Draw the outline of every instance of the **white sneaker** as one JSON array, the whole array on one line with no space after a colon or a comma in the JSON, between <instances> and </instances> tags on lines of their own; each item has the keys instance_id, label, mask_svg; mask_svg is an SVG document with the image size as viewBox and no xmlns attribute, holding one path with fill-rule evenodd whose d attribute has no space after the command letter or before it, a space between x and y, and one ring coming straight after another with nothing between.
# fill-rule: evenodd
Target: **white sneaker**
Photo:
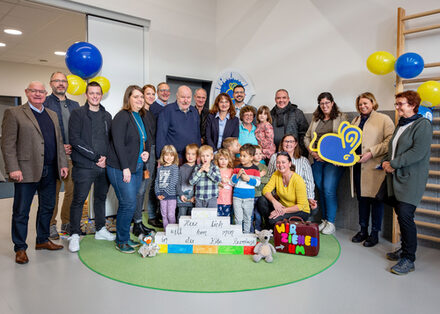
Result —
<instances>
[{"instance_id":1,"label":"white sneaker","mask_svg":"<svg viewBox=\"0 0 440 314\"><path fill-rule=\"evenodd\" d=\"M116 239L116 235L113 234L109 232L106 228L107 227L102 227L99 231L95 233L95 239L98 240L102 240L113 241Z\"/></svg>"},{"instance_id":2,"label":"white sneaker","mask_svg":"<svg viewBox=\"0 0 440 314\"><path fill-rule=\"evenodd\" d=\"M336 229L334 224L330 222L327 221L327 223L323 230L322 231L323 234L329 235L334 233Z\"/></svg>"},{"instance_id":3,"label":"white sneaker","mask_svg":"<svg viewBox=\"0 0 440 314\"><path fill-rule=\"evenodd\" d=\"M70 252L74 253L79 251L80 249L80 243L79 245L80 238L78 234L74 234L68 238L69 244L68 248Z\"/></svg>"},{"instance_id":4,"label":"white sneaker","mask_svg":"<svg viewBox=\"0 0 440 314\"><path fill-rule=\"evenodd\" d=\"M319 231L321 232L325 227L327 223L327 220L322 220L321 224L319 224L318 228L319 226Z\"/></svg>"}]
</instances>

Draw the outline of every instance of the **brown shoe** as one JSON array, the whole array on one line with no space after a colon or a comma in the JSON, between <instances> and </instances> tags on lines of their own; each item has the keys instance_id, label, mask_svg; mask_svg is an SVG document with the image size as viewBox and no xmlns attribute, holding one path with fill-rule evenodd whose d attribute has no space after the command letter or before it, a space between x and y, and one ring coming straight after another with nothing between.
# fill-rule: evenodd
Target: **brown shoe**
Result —
<instances>
[{"instance_id":1,"label":"brown shoe","mask_svg":"<svg viewBox=\"0 0 440 314\"><path fill-rule=\"evenodd\" d=\"M58 250L63 249L63 245L59 245L54 243L49 240L47 242L38 244L38 243L36 244L35 249L38 250L46 249L49 250Z\"/></svg>"},{"instance_id":2,"label":"brown shoe","mask_svg":"<svg viewBox=\"0 0 440 314\"><path fill-rule=\"evenodd\" d=\"M16 255L15 262L19 264L25 264L29 262L29 260L28 258L25 250L18 250L16 253Z\"/></svg>"}]
</instances>

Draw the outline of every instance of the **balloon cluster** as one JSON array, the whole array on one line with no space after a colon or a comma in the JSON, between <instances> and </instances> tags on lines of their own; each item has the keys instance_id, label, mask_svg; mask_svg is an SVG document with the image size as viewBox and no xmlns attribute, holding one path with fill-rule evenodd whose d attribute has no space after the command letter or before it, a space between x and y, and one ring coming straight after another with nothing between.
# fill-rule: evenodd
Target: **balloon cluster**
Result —
<instances>
[{"instance_id":1,"label":"balloon cluster","mask_svg":"<svg viewBox=\"0 0 440 314\"><path fill-rule=\"evenodd\" d=\"M102 89L103 93L107 93L110 88L110 83L108 79L102 76L94 77L102 69L103 59L101 53L94 45L86 42L77 42L70 46L66 52L65 63L72 75L67 75L68 85L67 93L74 95L80 95L85 93L87 83L84 81L90 78L90 81L94 81L100 84Z\"/></svg>"},{"instance_id":2,"label":"balloon cluster","mask_svg":"<svg viewBox=\"0 0 440 314\"><path fill-rule=\"evenodd\" d=\"M377 51L370 55L367 60L367 69L374 74L381 75L388 74L394 70L399 77L406 79L414 78L422 72L424 68L424 60L419 54L410 52L401 55L397 60L391 53L384 51ZM422 105L426 107L433 107L440 104L440 83L435 81L427 81L419 86L417 90L422 100Z\"/></svg>"}]
</instances>

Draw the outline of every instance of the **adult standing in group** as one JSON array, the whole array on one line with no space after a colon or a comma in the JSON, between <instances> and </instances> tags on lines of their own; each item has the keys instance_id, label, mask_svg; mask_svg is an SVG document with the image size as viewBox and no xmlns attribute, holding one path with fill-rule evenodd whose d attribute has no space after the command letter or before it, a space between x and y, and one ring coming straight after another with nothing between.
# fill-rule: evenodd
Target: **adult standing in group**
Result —
<instances>
[{"instance_id":1,"label":"adult standing in group","mask_svg":"<svg viewBox=\"0 0 440 314\"><path fill-rule=\"evenodd\" d=\"M255 134L256 128L254 122L256 115L256 111L254 107L250 106L246 106L241 109L240 114L240 118L241 122L239 126L239 133L238 140L240 145L248 144L259 145Z\"/></svg>"},{"instance_id":2,"label":"adult standing in group","mask_svg":"<svg viewBox=\"0 0 440 314\"><path fill-rule=\"evenodd\" d=\"M276 104L271 111L272 121L274 132L274 142L276 147L278 147L284 134L293 134L298 138L302 154L307 158L307 150L304 144L304 137L308 129L309 125L305 117L303 112L299 109L297 105L290 102L290 98L287 90L283 89L278 89L275 95L275 102Z\"/></svg>"},{"instance_id":3,"label":"adult standing in group","mask_svg":"<svg viewBox=\"0 0 440 314\"><path fill-rule=\"evenodd\" d=\"M47 92L41 82L34 81L29 84L25 91L28 102L21 106L6 109L3 116L1 146L6 172L14 183L14 196L12 222L12 239L16 256L15 261L19 264L26 264L29 260L26 253L27 246L26 242L28 227L29 214L32 202L36 192L38 192L38 209L36 223L36 229L37 233L35 249L59 250L64 247L49 241L49 229L55 203L56 185L57 177L65 178L68 173L66 156L62 138L62 134L56 113L44 107Z\"/></svg>"},{"instance_id":4,"label":"adult standing in group","mask_svg":"<svg viewBox=\"0 0 440 314\"><path fill-rule=\"evenodd\" d=\"M200 119L197 110L191 105L192 95L192 90L187 86L183 85L178 88L176 96L176 102L170 104L160 113L157 124L156 145L156 156L160 156L162 148L166 145L173 145L177 150L180 161L182 161L186 145L193 143L197 144L199 147L201 144L200 127Z\"/></svg>"},{"instance_id":5,"label":"adult standing in group","mask_svg":"<svg viewBox=\"0 0 440 314\"><path fill-rule=\"evenodd\" d=\"M319 204L323 221L319 226L319 230L326 234L330 234L334 233L336 229L334 224L338 207L337 192L339 181L344 171L344 168L322 160L319 156L317 152L313 151L309 148L314 132L318 133L314 144L315 148L320 138L327 133L337 133L340 124L347 119L345 114L340 112L337 105L334 101L333 96L327 92L323 92L318 97L318 106L313 115L312 121L304 139L304 143L313 159L312 169L313 175L319 194Z\"/></svg>"},{"instance_id":6,"label":"adult standing in group","mask_svg":"<svg viewBox=\"0 0 440 314\"><path fill-rule=\"evenodd\" d=\"M116 221L116 248L124 253L135 253L134 248L140 244L130 240L129 232L132 219L136 208L137 194L139 190L143 174L144 163L148 161L151 147L151 139L152 135L147 133L149 130L144 107L144 97L142 89L138 86L134 85L129 85L126 90L124 96L122 109L116 114L113 120L111 130L112 135L109 153L107 160L107 171L110 182L114 189L119 202Z\"/></svg>"},{"instance_id":7,"label":"adult standing in group","mask_svg":"<svg viewBox=\"0 0 440 314\"><path fill-rule=\"evenodd\" d=\"M385 177L385 173L377 168L383 158L388 150L388 145L394 130L394 124L389 116L377 112L378 104L375 97L372 93L366 92L358 96L356 100L356 108L360 115L353 119L352 124L358 126L362 131L362 144L357 148L356 152L361 158L356 165L350 168L350 173L352 193L355 191L357 196L359 209L359 222L361 230L352 238L352 242L356 243L363 242L364 247L373 247L378 243L379 239L378 234L381 229L384 206L383 202L375 199L381 183ZM371 232L368 236L368 228L370 217L370 212L372 220Z\"/></svg>"},{"instance_id":8,"label":"adult standing in group","mask_svg":"<svg viewBox=\"0 0 440 314\"><path fill-rule=\"evenodd\" d=\"M47 97L44 104L45 107L54 111L57 113L59 125L61 130L65 151L67 157L69 173L67 177L62 180L64 183L64 197L60 215L61 221L61 232L65 233L69 233L70 213L70 209L73 196L73 190L74 188L71 174L72 172L72 162L70 158L72 147L69 142L69 131L68 124L71 112L79 106L78 102L71 100L66 97L66 93L68 86L68 81L65 74L61 72L54 72L50 78L50 86L52 90L52 94ZM61 180L57 180L56 193L56 200L52 218L50 224L50 239L59 240L59 234L57 228L57 222L56 218L58 213L59 192L61 188Z\"/></svg>"},{"instance_id":9,"label":"adult standing in group","mask_svg":"<svg viewBox=\"0 0 440 314\"><path fill-rule=\"evenodd\" d=\"M72 177L74 184L74 195L70 211L70 223L69 251L76 252L80 250L80 225L85 201L93 184L94 188L93 195L93 209L95 216L95 239L113 241L115 240L115 235L110 233L106 228L105 223L105 205L109 184L106 172L106 159L108 155L112 117L101 104L103 94L101 86L96 82L88 82L85 95L87 100L85 105L72 111L69 123L69 141L72 146L72 153L71 155L73 164Z\"/></svg>"},{"instance_id":10,"label":"adult standing in group","mask_svg":"<svg viewBox=\"0 0 440 314\"><path fill-rule=\"evenodd\" d=\"M153 115L157 119L161 111L167 106L170 95L170 89L169 85L165 82L162 82L157 85L157 94L158 96L154 103L150 105L150 110Z\"/></svg>"},{"instance_id":11,"label":"adult standing in group","mask_svg":"<svg viewBox=\"0 0 440 314\"><path fill-rule=\"evenodd\" d=\"M133 228L133 235L138 236L142 233L146 235L151 234L154 230L149 228L143 224L142 213L144 204L147 203L148 221L149 224L155 227L161 227L158 217L158 214L156 210L158 205L152 184L154 182L156 170L155 145L156 127L156 120L150 110L151 106L155 102L156 90L152 84L147 84L142 88L144 96L145 103L144 107L145 111L145 115L148 122L144 127L149 128L148 134L151 134L151 152L150 156L143 169L147 169L149 174L148 178L143 178L139 189L137 193L137 204L133 219L134 223Z\"/></svg>"},{"instance_id":12,"label":"adult standing in group","mask_svg":"<svg viewBox=\"0 0 440 314\"><path fill-rule=\"evenodd\" d=\"M315 185L312 171L309 160L303 156L301 154L298 142L298 138L291 134L286 134L282 139L279 146L278 150L288 153L291 159L292 163L295 167L295 173L301 176L305 183L306 184L307 196L311 210L317 208L317 203L315 199ZM277 156L275 153L270 159L268 166L268 175L270 178L276 170L276 162Z\"/></svg>"},{"instance_id":13,"label":"adult standing in group","mask_svg":"<svg viewBox=\"0 0 440 314\"><path fill-rule=\"evenodd\" d=\"M307 198L306 186L303 179L295 171L295 167L292 163L290 155L286 152L278 152L276 155L276 170L262 191L264 197L260 197L257 204L259 212L264 219L266 227L273 228L277 221L282 221L296 215L305 221L309 218L310 212L309 204ZM276 198L271 192L276 191Z\"/></svg>"},{"instance_id":14,"label":"adult standing in group","mask_svg":"<svg viewBox=\"0 0 440 314\"><path fill-rule=\"evenodd\" d=\"M245 89L243 85L236 85L233 89L234 108L236 113L237 118L241 117L240 116L240 110L246 105L244 102L246 94L245 93Z\"/></svg>"},{"instance_id":15,"label":"adult standing in group","mask_svg":"<svg viewBox=\"0 0 440 314\"><path fill-rule=\"evenodd\" d=\"M235 115L235 109L230 96L226 93L221 93L216 98L206 122L206 143L212 147L215 152L222 147L223 140L229 137L238 137L239 131L239 119Z\"/></svg>"},{"instance_id":16,"label":"adult standing in group","mask_svg":"<svg viewBox=\"0 0 440 314\"><path fill-rule=\"evenodd\" d=\"M207 94L206 90L202 88L197 88L194 93L195 107L197 110L199 114L200 122L201 142L203 145L206 141L206 124L207 118L209 114L209 108L205 106L207 98Z\"/></svg>"},{"instance_id":17,"label":"adult standing in group","mask_svg":"<svg viewBox=\"0 0 440 314\"><path fill-rule=\"evenodd\" d=\"M403 275L415 270L414 263L416 258L417 240L417 232L414 220L414 213L424 193L428 176L432 137L432 126L429 120L417 113L421 100L419 94L414 91L406 91L395 95L395 106L400 119L388 146L388 152L381 165L386 173L386 184L388 197L393 199L392 204L396 212L401 234L401 247L398 251L386 254L388 259L399 262L391 268L391 272L399 275Z\"/></svg>"}]
</instances>

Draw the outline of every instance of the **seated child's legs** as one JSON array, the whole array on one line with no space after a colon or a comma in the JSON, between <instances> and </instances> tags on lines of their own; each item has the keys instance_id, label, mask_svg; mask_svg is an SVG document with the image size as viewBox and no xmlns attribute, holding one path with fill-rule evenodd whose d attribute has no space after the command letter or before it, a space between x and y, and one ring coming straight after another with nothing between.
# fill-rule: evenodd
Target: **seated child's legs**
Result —
<instances>
[{"instance_id":1,"label":"seated child's legs","mask_svg":"<svg viewBox=\"0 0 440 314\"><path fill-rule=\"evenodd\" d=\"M220 203L217 207L217 212L218 216L230 216L231 210L231 205L221 205Z\"/></svg>"},{"instance_id":2,"label":"seated child's legs","mask_svg":"<svg viewBox=\"0 0 440 314\"><path fill-rule=\"evenodd\" d=\"M252 198L248 199L244 199L242 200L243 220L243 233L250 233L251 226L252 220L252 215L254 207L254 200L255 199Z\"/></svg>"}]
</instances>

